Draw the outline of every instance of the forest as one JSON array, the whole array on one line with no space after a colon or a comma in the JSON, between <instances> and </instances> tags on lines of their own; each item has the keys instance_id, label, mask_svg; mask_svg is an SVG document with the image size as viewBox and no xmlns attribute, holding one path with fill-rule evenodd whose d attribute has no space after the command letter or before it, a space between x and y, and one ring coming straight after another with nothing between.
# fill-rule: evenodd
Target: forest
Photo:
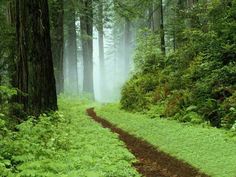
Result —
<instances>
[{"instance_id":1,"label":"forest","mask_svg":"<svg viewBox=\"0 0 236 177\"><path fill-rule=\"evenodd\" d=\"M0 177L165 177L236 177L236 0L0 0Z\"/></svg>"}]
</instances>

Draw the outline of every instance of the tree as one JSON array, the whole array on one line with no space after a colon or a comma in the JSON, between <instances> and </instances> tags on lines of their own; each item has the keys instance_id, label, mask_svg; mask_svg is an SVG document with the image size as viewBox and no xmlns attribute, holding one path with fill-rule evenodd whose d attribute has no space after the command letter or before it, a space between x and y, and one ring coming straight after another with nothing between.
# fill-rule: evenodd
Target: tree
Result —
<instances>
[{"instance_id":1,"label":"tree","mask_svg":"<svg viewBox=\"0 0 236 177\"><path fill-rule=\"evenodd\" d=\"M127 77L130 71L130 67L131 55L131 36L132 38L131 29L131 22L129 18L127 17L125 18L124 27L124 45L123 43L124 49L124 71L125 77Z\"/></svg>"},{"instance_id":2,"label":"tree","mask_svg":"<svg viewBox=\"0 0 236 177\"><path fill-rule=\"evenodd\" d=\"M155 32L155 33L159 31L160 29L160 15L161 17L160 12L159 3L155 2L157 3L153 3L153 15L152 13L153 19L153 32Z\"/></svg>"},{"instance_id":3,"label":"tree","mask_svg":"<svg viewBox=\"0 0 236 177\"><path fill-rule=\"evenodd\" d=\"M161 50L163 55L167 54L166 53L165 44L165 37L164 22L164 17L163 4L163 0L160 0L160 32L161 46Z\"/></svg>"},{"instance_id":4,"label":"tree","mask_svg":"<svg viewBox=\"0 0 236 177\"><path fill-rule=\"evenodd\" d=\"M84 71L83 90L86 93L88 93L92 95L92 97L94 97L93 78L93 5L92 0L80 0L81 9L80 14L80 23L81 31L82 51L83 55Z\"/></svg>"},{"instance_id":5,"label":"tree","mask_svg":"<svg viewBox=\"0 0 236 177\"><path fill-rule=\"evenodd\" d=\"M63 61L64 55L64 4L63 0L58 0L54 1L50 1L50 7L51 27L51 33L52 49L53 61L54 65L54 69L56 81L57 94L63 93L64 89L64 76L63 67L64 59Z\"/></svg>"},{"instance_id":6,"label":"tree","mask_svg":"<svg viewBox=\"0 0 236 177\"><path fill-rule=\"evenodd\" d=\"M57 109L57 102L55 80L54 76L52 54L51 49L50 32L49 23L48 0L16 0L16 22L17 44L18 51L17 66L17 87L19 90L19 94L17 99L18 103L23 104L25 111L29 114L38 116L39 114L43 112Z\"/></svg>"},{"instance_id":7,"label":"tree","mask_svg":"<svg viewBox=\"0 0 236 177\"><path fill-rule=\"evenodd\" d=\"M106 82L105 77L106 79L105 72L104 49L104 13L103 0L99 0L98 5L98 34L99 52L99 59L100 77L100 89L101 93L103 93L102 90L105 89L106 89Z\"/></svg>"},{"instance_id":8,"label":"tree","mask_svg":"<svg viewBox=\"0 0 236 177\"><path fill-rule=\"evenodd\" d=\"M77 45L76 22L76 8L75 10L76 5L74 1L72 0L68 1L67 0L66 9L66 26L67 36L66 45L67 55L67 59L68 67L67 65L68 71L68 89L70 93L78 94L79 91L78 86L78 77L77 58Z\"/></svg>"}]
</instances>

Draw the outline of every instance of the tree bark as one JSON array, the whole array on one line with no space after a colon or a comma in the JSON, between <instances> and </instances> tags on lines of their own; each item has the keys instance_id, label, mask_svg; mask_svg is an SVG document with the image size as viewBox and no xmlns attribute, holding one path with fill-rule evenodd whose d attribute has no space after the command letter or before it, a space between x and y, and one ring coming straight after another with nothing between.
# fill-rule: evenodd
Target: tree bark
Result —
<instances>
[{"instance_id":1,"label":"tree bark","mask_svg":"<svg viewBox=\"0 0 236 177\"><path fill-rule=\"evenodd\" d=\"M103 1L101 0L99 0L98 9L98 34L99 52L99 59L100 77L100 90L101 96L102 94L106 88L106 82L105 69L104 52L104 23L103 18L104 20L103 13Z\"/></svg>"},{"instance_id":2,"label":"tree bark","mask_svg":"<svg viewBox=\"0 0 236 177\"><path fill-rule=\"evenodd\" d=\"M63 72L64 65L63 67L64 59L63 61L64 55L64 4L63 0L55 0L57 1L52 1L51 5L51 9L50 13L51 17L51 27L52 27L51 31L52 51L54 67L55 76L56 80L56 84L57 94L63 93L64 91L64 70Z\"/></svg>"},{"instance_id":3,"label":"tree bark","mask_svg":"<svg viewBox=\"0 0 236 177\"><path fill-rule=\"evenodd\" d=\"M161 46L161 50L163 55L166 55L165 42L165 38L164 23L164 19L163 4L163 0L160 0L160 13L161 17L160 28L160 32Z\"/></svg>"},{"instance_id":4,"label":"tree bark","mask_svg":"<svg viewBox=\"0 0 236 177\"><path fill-rule=\"evenodd\" d=\"M15 15L16 11L15 10L16 6L15 8L16 5L14 1L12 0L11 0L8 2L7 15L7 20L8 24L12 25L10 26L15 26L16 20L16 13Z\"/></svg>"},{"instance_id":5,"label":"tree bark","mask_svg":"<svg viewBox=\"0 0 236 177\"><path fill-rule=\"evenodd\" d=\"M18 50L17 71L17 86L20 92L17 100L19 103L24 105L24 109L28 114L37 116L43 112L57 109L57 102L55 82L52 57L50 35L49 23L48 2L47 0L16 0L16 26Z\"/></svg>"},{"instance_id":6,"label":"tree bark","mask_svg":"<svg viewBox=\"0 0 236 177\"><path fill-rule=\"evenodd\" d=\"M6 17L7 23L10 32L11 31L8 35L9 39L11 39L10 46L8 46L8 51L9 49L8 55L9 61L8 59L7 66L8 66L7 68L8 74L11 79L11 83L13 87L16 87L16 60L16 42L15 44L16 38L16 30L15 32L16 24L16 1L12 0L9 0L7 3L7 10Z\"/></svg>"},{"instance_id":7,"label":"tree bark","mask_svg":"<svg viewBox=\"0 0 236 177\"><path fill-rule=\"evenodd\" d=\"M157 2L154 2L153 5L153 32L157 33L158 32L160 31L160 20L161 22L160 18L161 14L160 16L160 10L159 6Z\"/></svg>"},{"instance_id":8,"label":"tree bark","mask_svg":"<svg viewBox=\"0 0 236 177\"><path fill-rule=\"evenodd\" d=\"M82 6L82 10L80 18L81 34L82 40L81 38L82 44L82 51L83 55L84 71L83 90L85 93L89 93L94 99L93 77L93 13L92 0L80 0Z\"/></svg>"},{"instance_id":9,"label":"tree bark","mask_svg":"<svg viewBox=\"0 0 236 177\"><path fill-rule=\"evenodd\" d=\"M69 18L67 21L68 32L67 41L68 67L68 88L69 92L74 94L78 94L79 90L78 85L78 77L77 58L77 43L76 24L76 15L75 8L71 0L70 2L67 14Z\"/></svg>"}]
</instances>

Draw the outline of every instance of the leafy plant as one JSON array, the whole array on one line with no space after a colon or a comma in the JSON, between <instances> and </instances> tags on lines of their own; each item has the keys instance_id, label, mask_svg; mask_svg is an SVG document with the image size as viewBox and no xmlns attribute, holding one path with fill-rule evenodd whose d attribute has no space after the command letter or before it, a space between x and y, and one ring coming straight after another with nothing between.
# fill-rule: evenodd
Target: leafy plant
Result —
<instances>
[{"instance_id":1,"label":"leafy plant","mask_svg":"<svg viewBox=\"0 0 236 177\"><path fill-rule=\"evenodd\" d=\"M80 100L67 98L67 100L63 99L60 100L60 107L61 111L48 114L42 114L39 118L31 117L26 121L17 126L17 131L8 131L0 138L0 174L4 177L12 176L23 177L27 176L31 177L36 176L49 176L55 177L63 176L74 177L97 176L141 176L132 167L132 163L136 161L134 157L125 147L123 143L119 141L118 136L103 128L99 125L89 119L84 112L85 108L91 106L87 98ZM0 121L0 131L4 126L4 122ZM96 139L93 137L96 133Z\"/></svg>"}]
</instances>

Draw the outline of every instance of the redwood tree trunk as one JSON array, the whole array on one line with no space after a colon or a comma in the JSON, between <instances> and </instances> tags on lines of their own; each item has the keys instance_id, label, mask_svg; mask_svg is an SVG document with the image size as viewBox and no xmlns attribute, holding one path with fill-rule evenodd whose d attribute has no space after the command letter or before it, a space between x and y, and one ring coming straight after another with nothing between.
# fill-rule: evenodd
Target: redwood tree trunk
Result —
<instances>
[{"instance_id":1,"label":"redwood tree trunk","mask_svg":"<svg viewBox=\"0 0 236 177\"><path fill-rule=\"evenodd\" d=\"M57 94L63 93L64 89L64 76L63 67L64 59L63 61L64 55L64 28L63 24L64 20L64 4L63 0L55 0L57 1L52 1L51 6L50 17L51 15L51 24L52 48L53 59L56 82Z\"/></svg>"},{"instance_id":2,"label":"redwood tree trunk","mask_svg":"<svg viewBox=\"0 0 236 177\"><path fill-rule=\"evenodd\" d=\"M167 54L166 53L165 42L165 38L164 23L164 15L163 4L163 0L161 0L160 3L160 15L161 19L160 26L160 32L161 46L161 50L163 55Z\"/></svg>"},{"instance_id":3,"label":"redwood tree trunk","mask_svg":"<svg viewBox=\"0 0 236 177\"><path fill-rule=\"evenodd\" d=\"M83 8L80 10L82 10L80 18L81 34L82 40L82 49L83 55L84 71L83 90L85 93L89 93L93 98L94 96L93 77L93 15L92 0L82 0L80 1L81 3Z\"/></svg>"},{"instance_id":4,"label":"redwood tree trunk","mask_svg":"<svg viewBox=\"0 0 236 177\"><path fill-rule=\"evenodd\" d=\"M67 26L68 26L67 46L68 64L68 88L69 92L71 92L75 94L78 94L79 90L78 85L78 77L77 58L77 43L76 24L76 17L75 8L72 3L67 6L69 6L68 17L69 17ZM70 2L72 2L71 0Z\"/></svg>"},{"instance_id":5,"label":"redwood tree trunk","mask_svg":"<svg viewBox=\"0 0 236 177\"><path fill-rule=\"evenodd\" d=\"M101 95L103 96L104 90L106 90L106 80L105 71L104 54L104 24L103 17L103 4L102 0L100 0L98 6L98 34L99 52L99 60L100 78L100 83L99 81Z\"/></svg>"},{"instance_id":6,"label":"redwood tree trunk","mask_svg":"<svg viewBox=\"0 0 236 177\"><path fill-rule=\"evenodd\" d=\"M131 23L129 19L127 18L125 18L124 31L124 46L123 44L124 48L124 70L125 78L127 78L130 70L130 66L131 52Z\"/></svg>"},{"instance_id":7,"label":"redwood tree trunk","mask_svg":"<svg viewBox=\"0 0 236 177\"><path fill-rule=\"evenodd\" d=\"M153 32L158 33L160 30L160 20L161 22L160 17L161 16L160 13L159 2L154 2L153 5L153 12L154 10L153 15Z\"/></svg>"},{"instance_id":8,"label":"redwood tree trunk","mask_svg":"<svg viewBox=\"0 0 236 177\"><path fill-rule=\"evenodd\" d=\"M57 102L55 82L52 57L50 35L49 23L48 2L47 0L16 0L16 11L17 9L16 25L18 48L17 73L17 86L20 91L18 102L24 105L24 110L29 114L38 116L40 113L51 110L57 110Z\"/></svg>"}]
</instances>

